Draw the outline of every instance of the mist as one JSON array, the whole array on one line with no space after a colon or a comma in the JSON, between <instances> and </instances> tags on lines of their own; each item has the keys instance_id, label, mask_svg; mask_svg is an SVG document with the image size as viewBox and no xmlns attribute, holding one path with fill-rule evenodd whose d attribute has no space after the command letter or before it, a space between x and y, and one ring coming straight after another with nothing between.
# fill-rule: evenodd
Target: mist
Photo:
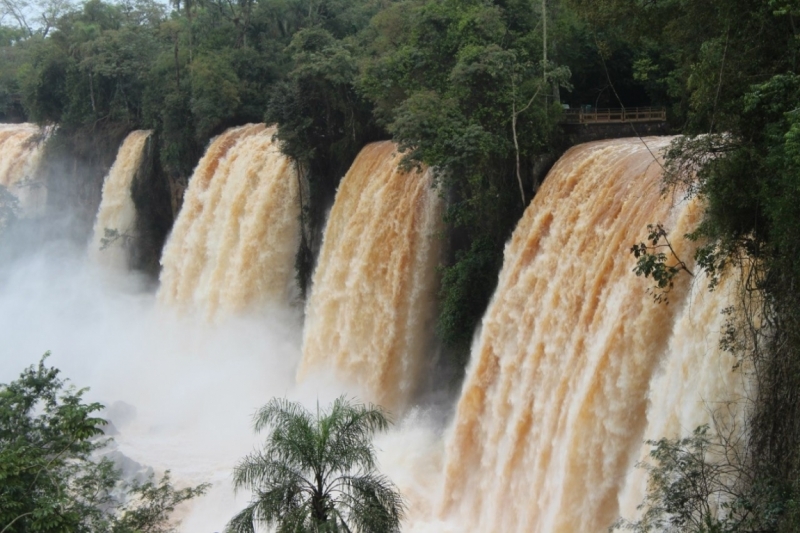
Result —
<instances>
[{"instance_id":1,"label":"mist","mask_svg":"<svg viewBox=\"0 0 800 533\"><path fill-rule=\"evenodd\" d=\"M246 494L235 500L230 485L231 468L257 443L251 429L251 414L273 396L291 396L295 369L299 357L300 323L298 310L277 307L245 317L227 318L211 325L196 317L180 315L158 306L146 280L130 273L110 271L86 260L84 247L53 241L40 250L17 259L5 258L0 284L0 337L5 347L0 372L0 382L13 381L26 366L37 363L44 352L53 351L47 363L58 368L76 387L90 387L85 399L111 406L120 401L132 407L119 422L109 417L119 434L114 436L119 451L136 462L153 468L158 474L170 468L177 485L210 482L214 485L208 494L195 502L183 522L182 531L219 531L238 508L245 504Z\"/></svg>"},{"instance_id":2,"label":"mist","mask_svg":"<svg viewBox=\"0 0 800 533\"><path fill-rule=\"evenodd\" d=\"M101 402L108 408L100 414L111 421L114 443L111 449L159 475L169 469L178 488L210 481L212 486L207 494L182 506L175 514L183 533L218 532L248 501L249 493L235 494L230 480L237 461L264 441L251 430L252 414L273 397L287 397L311 408L326 404L341 394L360 399L367 398L352 384L340 383L323 374L313 374L297 385L295 379L301 348L301 310L289 305L274 305L259 312L207 321L204 313L180 314L157 302L152 281L135 273L113 270L89 260L86 247L60 239L27 247L27 252L19 254L22 244L3 248L17 251L16 258L0 253L0 335L5 347L0 365L0 384L14 380L25 367L36 364L47 350L53 353L47 360L78 388L89 387L85 400ZM409 514L425 521L435 511L430 495L438 484L442 451L441 438L445 405L413 408L402 416L393 413L394 428L375 439L381 468L399 487L409 503Z\"/></svg>"}]
</instances>

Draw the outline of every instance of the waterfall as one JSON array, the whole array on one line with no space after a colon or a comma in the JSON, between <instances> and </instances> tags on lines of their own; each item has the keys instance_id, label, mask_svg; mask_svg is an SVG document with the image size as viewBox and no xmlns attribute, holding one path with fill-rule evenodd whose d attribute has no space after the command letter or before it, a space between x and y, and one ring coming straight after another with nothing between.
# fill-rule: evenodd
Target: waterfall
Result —
<instances>
[{"instance_id":1,"label":"waterfall","mask_svg":"<svg viewBox=\"0 0 800 533\"><path fill-rule=\"evenodd\" d=\"M649 291L653 281L634 276L630 246L646 239L646 224L659 222L672 229L669 238L680 258L691 259L693 246L682 236L696 225L703 210L695 203L660 195L661 166L652 156L668 144L669 138L648 138L649 149L638 139L604 141L574 147L556 164L507 243L499 283L474 344L456 414L446 440L441 505L436 518L454 526L453 531L483 531L563 533L605 531L621 512L630 517L643 498L646 478L633 465L647 455L643 440L687 435L698 425L708 421L712 403L740 388L741 375L730 371L735 362L717 348L723 321L721 310L729 304L730 287L709 293L705 281L682 274L669 294L669 305L655 303Z\"/></svg>"},{"instance_id":2,"label":"waterfall","mask_svg":"<svg viewBox=\"0 0 800 533\"><path fill-rule=\"evenodd\" d=\"M214 316L218 311L237 312L254 309L268 302L285 302L291 298L294 285L294 260L299 241L299 228L298 177L293 166L272 139L276 129L262 124L252 124L230 129L213 140L194 172L186 191L183 205L163 252L159 295L160 301L179 308L193 307L205 310L208 316Z\"/></svg>"},{"instance_id":3,"label":"waterfall","mask_svg":"<svg viewBox=\"0 0 800 533\"><path fill-rule=\"evenodd\" d=\"M45 205L46 189L35 181L35 173L41 158L44 143L39 140L46 133L35 124L24 123L20 124L0 124L0 184L8 189L19 200L22 216L40 215Z\"/></svg>"},{"instance_id":4,"label":"waterfall","mask_svg":"<svg viewBox=\"0 0 800 533\"><path fill-rule=\"evenodd\" d=\"M435 312L436 271L440 246L441 202L437 190L432 188L432 173L400 170L396 144L386 141L368 145L361 152L340 184L327 224L307 306L300 377L331 368L340 380L357 386L367 399L393 409L401 408L410 398L421 379L425 361L430 359L431 325Z\"/></svg>"},{"instance_id":5,"label":"waterfall","mask_svg":"<svg viewBox=\"0 0 800 533\"><path fill-rule=\"evenodd\" d=\"M104 180L101 201L94 227L89 253L97 262L123 269L127 267L129 257L127 248L134 236L136 221L136 211L131 194L132 183L141 164L147 141L152 132L151 130L138 130L130 133L121 145L114 163ZM106 231L116 232L110 234Z\"/></svg>"},{"instance_id":6,"label":"waterfall","mask_svg":"<svg viewBox=\"0 0 800 533\"><path fill-rule=\"evenodd\" d=\"M141 414L117 436L121 452L158 469L173 468L177 479L201 482L212 474L217 493L192 507L183 530L219 530L238 507L228 484L232 465L261 438L252 436L249 414L274 395L324 404L330 391L314 386L313 375L334 376L338 388L403 414L391 432L379 436L381 470L397 483L410 506L403 531L566 533L604 531L619 516L634 517L646 487L646 474L634 464L647 457L646 439L683 436L710 419L717 402L733 399L747 387L731 356L717 347L737 280L728 277L713 293L690 260L695 245L683 237L702 217L702 206L678 196L661 197L661 166L654 158L669 138L622 139L575 146L556 164L507 243L498 286L477 333L461 393L450 426L443 430L436 407L414 409L415 389L430 376L443 207L430 170L404 172L393 142L365 146L341 183L330 213L306 308L304 332L291 312L268 317L254 312L271 303L284 304L294 296L294 261L300 235L300 177L272 139L276 128L253 124L230 129L212 141L188 184L182 208L163 252L159 302L174 308L236 316L213 325L163 312L151 294L95 282L97 268L54 248L20 263L0 285L0 333L19 369L31 354L51 349L76 383L92 385L105 402L127 401ZM107 227L130 236L135 218L129 190L149 132L134 132L125 140L105 183L92 246L94 254ZM647 223L664 223L675 251L698 275L679 274L667 305L653 302L652 281L634 276L630 246L647 238ZM40 158L39 129L31 125L0 125L0 183L23 191ZM109 338L115 343L115 354L108 355Z\"/></svg>"}]
</instances>

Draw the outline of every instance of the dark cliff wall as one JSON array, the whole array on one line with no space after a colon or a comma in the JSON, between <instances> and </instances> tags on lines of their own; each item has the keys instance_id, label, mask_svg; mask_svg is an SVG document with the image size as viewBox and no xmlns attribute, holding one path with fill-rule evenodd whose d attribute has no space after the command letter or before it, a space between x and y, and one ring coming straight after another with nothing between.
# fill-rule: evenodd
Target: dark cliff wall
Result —
<instances>
[{"instance_id":1,"label":"dark cliff wall","mask_svg":"<svg viewBox=\"0 0 800 533\"><path fill-rule=\"evenodd\" d=\"M47 189L47 208L48 218L62 220L53 230L77 242L87 242L90 237L101 199L103 180L115 160L119 146L129 131L126 125L110 123L90 129L70 132L58 129L47 142L38 172Z\"/></svg>"},{"instance_id":2,"label":"dark cliff wall","mask_svg":"<svg viewBox=\"0 0 800 533\"><path fill-rule=\"evenodd\" d=\"M142 162L132 182L131 189L131 196L136 209L136 238L132 247L130 259L132 268L146 273L154 278L158 276L160 269L160 258L162 249L174 221L170 186L168 179L161 166L157 151L158 143L155 135L151 135L146 144Z\"/></svg>"}]
</instances>

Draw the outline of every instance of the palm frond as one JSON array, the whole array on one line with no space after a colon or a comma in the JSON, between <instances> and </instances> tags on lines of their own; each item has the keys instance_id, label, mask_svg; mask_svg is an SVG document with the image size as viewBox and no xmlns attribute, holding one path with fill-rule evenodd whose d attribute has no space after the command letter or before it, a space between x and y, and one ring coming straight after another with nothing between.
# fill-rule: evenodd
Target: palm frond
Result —
<instances>
[{"instance_id":1,"label":"palm frond","mask_svg":"<svg viewBox=\"0 0 800 533\"><path fill-rule=\"evenodd\" d=\"M263 489L278 486L294 486L298 492L306 488L314 488L312 482L303 476L303 472L293 468L290 464L263 454L258 453L249 455L234 468L233 480L235 489L244 488L252 490Z\"/></svg>"},{"instance_id":2,"label":"palm frond","mask_svg":"<svg viewBox=\"0 0 800 533\"><path fill-rule=\"evenodd\" d=\"M393 483L387 477L380 475L369 474L361 476L342 476L341 481L349 488L340 495L340 500L349 509L348 518L354 529L360 533L364 533L377 531L391 533L400 531L400 524L405 513L405 503Z\"/></svg>"},{"instance_id":3,"label":"palm frond","mask_svg":"<svg viewBox=\"0 0 800 533\"><path fill-rule=\"evenodd\" d=\"M226 533L255 533L254 523L255 524L254 518L255 508L258 502L252 502L247 507L235 515L227 524L225 530Z\"/></svg>"},{"instance_id":4,"label":"palm frond","mask_svg":"<svg viewBox=\"0 0 800 533\"><path fill-rule=\"evenodd\" d=\"M309 503L307 500L303 505L293 508L283 516L276 529L276 533L305 533L313 531L314 523Z\"/></svg>"},{"instance_id":5,"label":"palm frond","mask_svg":"<svg viewBox=\"0 0 800 533\"><path fill-rule=\"evenodd\" d=\"M296 402L292 402L285 398L273 398L264 406L258 410L254 417L254 427L257 433L271 425L274 427L284 427L292 424L299 420L306 420L311 426L311 417L307 410L300 404Z\"/></svg>"},{"instance_id":6,"label":"palm frond","mask_svg":"<svg viewBox=\"0 0 800 533\"><path fill-rule=\"evenodd\" d=\"M312 421L305 419L291 419L286 425L274 428L267 442L267 449L270 456L276 460L283 461L297 468L305 470L312 470L318 465L319 457L316 441L317 432Z\"/></svg>"},{"instance_id":7,"label":"palm frond","mask_svg":"<svg viewBox=\"0 0 800 533\"><path fill-rule=\"evenodd\" d=\"M345 396L339 396L335 401L330 411L323 420L329 427L331 437L327 443L323 459L332 471L338 471L346 473L358 466L370 471L375 468L375 458L374 449L371 443L373 435L377 432L387 429L390 422L387 414L381 407L370 404L351 404Z\"/></svg>"},{"instance_id":8,"label":"palm frond","mask_svg":"<svg viewBox=\"0 0 800 533\"><path fill-rule=\"evenodd\" d=\"M318 462L319 455L316 444L316 422L309 412L303 408L301 404L295 402L291 402L284 398L275 398L257 412L254 418L254 426L257 432L269 427L271 431L266 447L270 456L277 461L284 462L304 471L312 470Z\"/></svg>"}]
</instances>

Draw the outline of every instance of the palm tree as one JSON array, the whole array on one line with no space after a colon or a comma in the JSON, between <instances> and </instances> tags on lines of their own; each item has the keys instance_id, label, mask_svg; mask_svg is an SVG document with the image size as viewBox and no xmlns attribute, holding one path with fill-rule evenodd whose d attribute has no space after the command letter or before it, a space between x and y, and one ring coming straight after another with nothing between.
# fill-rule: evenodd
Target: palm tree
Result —
<instances>
[{"instance_id":1,"label":"palm tree","mask_svg":"<svg viewBox=\"0 0 800 533\"><path fill-rule=\"evenodd\" d=\"M257 523L273 528L279 533L343 532L376 533L398 532L405 507L400 494L388 478L376 472L375 451L371 441L373 434L388 427L389 422L382 408L371 405L352 404L343 396L335 400L328 410L311 413L298 403L275 397L254 416L254 427L257 432L269 427L271 431L263 449L244 458L234 470L234 487L252 490L253 496L248 506L230 521L226 531L237 533L253 533Z\"/></svg>"}]
</instances>

